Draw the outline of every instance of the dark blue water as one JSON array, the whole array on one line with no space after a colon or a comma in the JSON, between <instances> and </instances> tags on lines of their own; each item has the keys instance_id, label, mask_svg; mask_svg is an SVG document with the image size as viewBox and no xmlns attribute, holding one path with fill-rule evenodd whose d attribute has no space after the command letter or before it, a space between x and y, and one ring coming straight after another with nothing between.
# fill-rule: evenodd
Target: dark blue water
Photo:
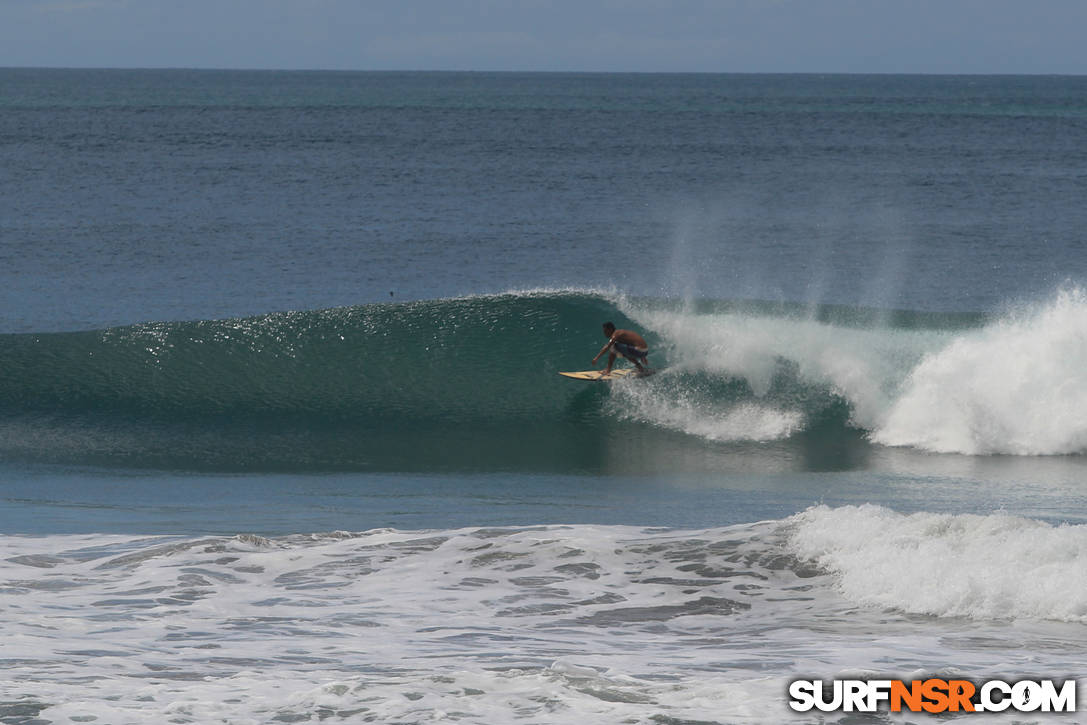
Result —
<instances>
[{"instance_id":1,"label":"dark blue water","mask_svg":"<svg viewBox=\"0 0 1087 725\"><path fill-rule=\"evenodd\" d=\"M552 286L613 288L639 295L826 302L906 309L987 311L1011 299L1042 294L1067 278L1082 279L1087 110L1087 81L1077 77L610 75L5 70L0 76L0 231L4 301L0 330L27 332L94 328L142 321L215 318Z\"/></svg>"}]
</instances>

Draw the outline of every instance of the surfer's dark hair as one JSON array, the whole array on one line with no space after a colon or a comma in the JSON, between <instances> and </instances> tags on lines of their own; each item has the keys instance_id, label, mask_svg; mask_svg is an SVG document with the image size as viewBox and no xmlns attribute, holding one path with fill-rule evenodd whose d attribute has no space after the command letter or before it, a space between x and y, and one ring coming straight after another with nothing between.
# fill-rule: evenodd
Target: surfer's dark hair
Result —
<instances>
[{"instance_id":1,"label":"surfer's dark hair","mask_svg":"<svg viewBox=\"0 0 1087 725\"><path fill-rule=\"evenodd\" d=\"M606 329L612 329L612 330L616 329L616 327L613 322L609 321L603 323L603 328Z\"/></svg>"}]
</instances>

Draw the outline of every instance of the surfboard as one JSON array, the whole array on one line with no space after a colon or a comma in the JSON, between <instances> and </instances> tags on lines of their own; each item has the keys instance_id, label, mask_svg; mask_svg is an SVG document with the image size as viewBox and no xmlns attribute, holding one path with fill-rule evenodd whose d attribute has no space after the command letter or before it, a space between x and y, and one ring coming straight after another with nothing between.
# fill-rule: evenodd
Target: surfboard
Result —
<instances>
[{"instance_id":1,"label":"surfboard","mask_svg":"<svg viewBox=\"0 0 1087 725\"><path fill-rule=\"evenodd\" d=\"M559 374L566 377L580 380L601 381L607 381L619 379L631 375L639 376L636 368L622 368L613 370L606 376L603 375L601 370L595 370L571 372L559 372Z\"/></svg>"}]
</instances>

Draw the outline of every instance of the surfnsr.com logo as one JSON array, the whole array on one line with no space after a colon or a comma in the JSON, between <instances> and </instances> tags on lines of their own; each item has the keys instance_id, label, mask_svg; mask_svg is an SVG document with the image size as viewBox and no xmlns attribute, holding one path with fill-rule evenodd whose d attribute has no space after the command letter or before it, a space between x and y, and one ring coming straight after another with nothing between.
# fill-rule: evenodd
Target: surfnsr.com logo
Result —
<instances>
[{"instance_id":1,"label":"surfnsr.com logo","mask_svg":"<svg viewBox=\"0 0 1087 725\"><path fill-rule=\"evenodd\" d=\"M969 680L931 678L924 680L833 680L825 684L822 680L795 680L789 686L789 705L796 712L807 712L813 709L821 711L874 712L885 706L892 712L902 711L935 713L956 712L1001 712L1009 709L1021 712L1073 712L1076 708L1076 680L1070 679L1057 684L1056 680L1022 680L1011 683L999 680L990 680L978 685Z\"/></svg>"}]
</instances>

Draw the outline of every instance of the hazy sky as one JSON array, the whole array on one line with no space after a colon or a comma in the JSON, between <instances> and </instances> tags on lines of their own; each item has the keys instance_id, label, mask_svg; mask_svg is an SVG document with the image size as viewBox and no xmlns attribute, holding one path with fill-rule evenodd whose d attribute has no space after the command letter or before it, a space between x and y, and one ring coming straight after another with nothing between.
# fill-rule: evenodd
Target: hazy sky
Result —
<instances>
[{"instance_id":1,"label":"hazy sky","mask_svg":"<svg viewBox=\"0 0 1087 725\"><path fill-rule=\"evenodd\" d=\"M776 72L1026 73L1087 74L1087 0L305 0L0 0L0 66L254 68Z\"/></svg>"}]
</instances>

